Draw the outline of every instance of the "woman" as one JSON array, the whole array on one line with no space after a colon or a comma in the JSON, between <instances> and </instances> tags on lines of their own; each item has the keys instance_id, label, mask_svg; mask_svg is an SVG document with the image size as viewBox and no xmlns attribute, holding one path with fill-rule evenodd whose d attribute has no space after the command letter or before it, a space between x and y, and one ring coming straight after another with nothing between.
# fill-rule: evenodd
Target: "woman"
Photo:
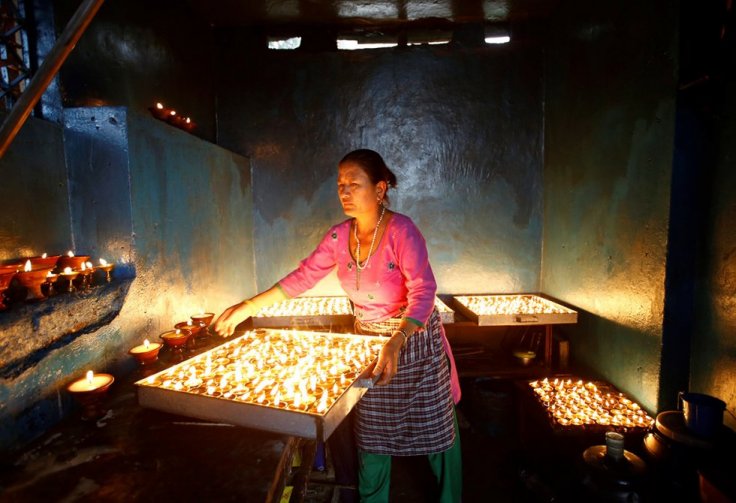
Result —
<instances>
[{"instance_id":1,"label":"woman","mask_svg":"<svg viewBox=\"0 0 736 503\"><path fill-rule=\"evenodd\" d=\"M347 154L339 163L337 180L338 196L348 219L330 229L312 254L301 262L299 267L268 290L225 310L215 322L215 329L219 335L230 336L237 325L264 307L298 295L312 287L335 267L341 285L354 304L356 333L387 336L373 372L377 386L369 390L357 405L355 431L359 463L358 485L361 501L388 502L391 456L428 455L431 467L438 480L441 502L460 502L461 488L461 462L458 430L454 415L454 405L459 399L459 387L450 351L438 313L434 307L436 284L429 262L424 238L409 217L387 210L388 190L396 186L396 179L379 154L364 148Z\"/></svg>"}]
</instances>

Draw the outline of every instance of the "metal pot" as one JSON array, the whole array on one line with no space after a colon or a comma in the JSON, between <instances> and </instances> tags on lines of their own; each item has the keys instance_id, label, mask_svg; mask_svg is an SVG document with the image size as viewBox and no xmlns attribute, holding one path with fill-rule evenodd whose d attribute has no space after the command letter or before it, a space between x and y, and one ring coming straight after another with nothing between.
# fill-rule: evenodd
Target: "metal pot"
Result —
<instances>
[{"instance_id":1,"label":"metal pot","mask_svg":"<svg viewBox=\"0 0 736 503\"><path fill-rule=\"evenodd\" d=\"M725 402L719 399L705 394L680 392L678 395L678 408L681 408L686 426L692 432L702 437L709 438L716 436L722 430L723 420L723 413L726 406Z\"/></svg>"}]
</instances>

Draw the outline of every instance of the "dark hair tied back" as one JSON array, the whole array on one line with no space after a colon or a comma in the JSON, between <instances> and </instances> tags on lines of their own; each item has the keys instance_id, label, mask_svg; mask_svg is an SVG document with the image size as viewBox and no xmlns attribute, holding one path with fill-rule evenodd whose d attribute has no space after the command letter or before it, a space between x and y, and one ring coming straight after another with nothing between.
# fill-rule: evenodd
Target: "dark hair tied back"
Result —
<instances>
[{"instance_id":1,"label":"dark hair tied back","mask_svg":"<svg viewBox=\"0 0 736 503\"><path fill-rule=\"evenodd\" d=\"M351 152L344 156L339 164L348 163L353 163L361 167L374 185L381 181L385 181L390 189L397 187L397 179L393 172L389 169L380 154L370 149L359 149Z\"/></svg>"}]
</instances>

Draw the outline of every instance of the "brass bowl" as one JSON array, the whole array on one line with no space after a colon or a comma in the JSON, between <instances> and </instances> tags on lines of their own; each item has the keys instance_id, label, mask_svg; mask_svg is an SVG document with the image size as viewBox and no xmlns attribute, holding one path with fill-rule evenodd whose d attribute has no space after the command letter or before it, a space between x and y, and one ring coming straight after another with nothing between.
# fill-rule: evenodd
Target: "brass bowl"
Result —
<instances>
[{"instance_id":1,"label":"brass bowl","mask_svg":"<svg viewBox=\"0 0 736 503\"><path fill-rule=\"evenodd\" d=\"M536 352L528 350L520 350L515 352L514 350L513 355L522 366L526 366L530 365L532 361L536 358Z\"/></svg>"}]
</instances>

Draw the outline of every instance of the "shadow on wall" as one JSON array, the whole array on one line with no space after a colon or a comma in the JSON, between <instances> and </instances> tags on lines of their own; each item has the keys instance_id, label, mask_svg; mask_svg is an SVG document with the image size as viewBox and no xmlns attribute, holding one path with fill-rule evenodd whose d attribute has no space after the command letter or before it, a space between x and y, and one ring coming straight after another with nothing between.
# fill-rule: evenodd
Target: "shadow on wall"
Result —
<instances>
[{"instance_id":1,"label":"shadow on wall","mask_svg":"<svg viewBox=\"0 0 736 503\"><path fill-rule=\"evenodd\" d=\"M577 369L592 379L600 379L608 382L637 401L648 413L657 415L658 403L661 339L643 333L634 328L602 317L575 307L578 312L578 325L565 325L555 329L570 338L570 352L572 368Z\"/></svg>"}]
</instances>

